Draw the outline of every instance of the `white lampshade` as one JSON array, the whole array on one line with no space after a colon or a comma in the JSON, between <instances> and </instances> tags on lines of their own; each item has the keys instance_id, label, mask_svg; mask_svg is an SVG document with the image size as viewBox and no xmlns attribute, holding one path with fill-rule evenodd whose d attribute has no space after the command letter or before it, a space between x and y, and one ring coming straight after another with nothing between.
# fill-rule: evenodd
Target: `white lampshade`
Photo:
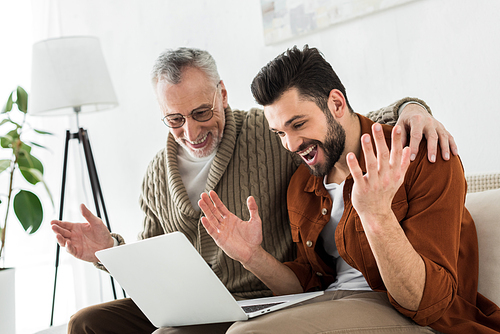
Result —
<instances>
[{"instance_id":1,"label":"white lampshade","mask_svg":"<svg viewBox=\"0 0 500 334\"><path fill-rule=\"evenodd\" d=\"M32 79L28 112L33 115L60 115L74 113L76 108L81 108L81 112L97 111L116 107L118 103L101 49L99 41L96 37L86 36L75 36L50 39L35 43L33 47L32 70Z\"/></svg>"}]
</instances>

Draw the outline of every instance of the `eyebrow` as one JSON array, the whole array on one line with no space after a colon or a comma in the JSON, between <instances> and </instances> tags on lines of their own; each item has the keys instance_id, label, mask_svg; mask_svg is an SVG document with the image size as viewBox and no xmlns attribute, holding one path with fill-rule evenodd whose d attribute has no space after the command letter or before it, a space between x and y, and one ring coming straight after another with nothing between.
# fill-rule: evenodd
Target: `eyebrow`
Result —
<instances>
[{"instance_id":1,"label":"eyebrow","mask_svg":"<svg viewBox=\"0 0 500 334\"><path fill-rule=\"evenodd\" d=\"M188 114L189 115L193 114L192 113L201 109L206 109L204 108L210 109L211 107L212 106L205 103L191 110ZM165 116L174 115L181 115L185 116L181 113L166 113Z\"/></svg>"},{"instance_id":2,"label":"eyebrow","mask_svg":"<svg viewBox=\"0 0 500 334\"><path fill-rule=\"evenodd\" d=\"M290 124L298 119L301 119L306 117L308 115L295 115L287 121L285 122L284 126L285 128L290 126ZM274 132L279 131L275 129L270 127L270 130Z\"/></svg>"}]
</instances>

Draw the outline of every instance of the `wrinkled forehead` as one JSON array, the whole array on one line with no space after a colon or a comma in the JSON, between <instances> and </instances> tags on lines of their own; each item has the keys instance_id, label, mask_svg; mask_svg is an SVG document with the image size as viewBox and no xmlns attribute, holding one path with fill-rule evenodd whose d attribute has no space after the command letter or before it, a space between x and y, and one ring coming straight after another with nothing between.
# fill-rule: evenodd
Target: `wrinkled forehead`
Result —
<instances>
[{"instance_id":1,"label":"wrinkled forehead","mask_svg":"<svg viewBox=\"0 0 500 334\"><path fill-rule=\"evenodd\" d=\"M205 77L207 76L194 73L188 73L192 75L183 75L181 82L177 84L170 83L165 80L159 80L156 87L156 94L163 113L179 113L183 114L188 113L195 109L206 105L210 107L212 102L214 92L216 88L214 84Z\"/></svg>"}]
</instances>

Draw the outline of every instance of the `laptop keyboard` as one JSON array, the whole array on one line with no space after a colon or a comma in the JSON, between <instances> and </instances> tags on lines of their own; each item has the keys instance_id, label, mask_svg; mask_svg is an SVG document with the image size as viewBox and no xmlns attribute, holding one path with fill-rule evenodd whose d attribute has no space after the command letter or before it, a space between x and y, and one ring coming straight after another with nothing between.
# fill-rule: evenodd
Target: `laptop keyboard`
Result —
<instances>
[{"instance_id":1,"label":"laptop keyboard","mask_svg":"<svg viewBox=\"0 0 500 334\"><path fill-rule=\"evenodd\" d=\"M242 307L245 313L250 313L254 312L271 307L272 306L278 305L284 303L282 302L273 302L275 303L262 304L243 306Z\"/></svg>"}]
</instances>

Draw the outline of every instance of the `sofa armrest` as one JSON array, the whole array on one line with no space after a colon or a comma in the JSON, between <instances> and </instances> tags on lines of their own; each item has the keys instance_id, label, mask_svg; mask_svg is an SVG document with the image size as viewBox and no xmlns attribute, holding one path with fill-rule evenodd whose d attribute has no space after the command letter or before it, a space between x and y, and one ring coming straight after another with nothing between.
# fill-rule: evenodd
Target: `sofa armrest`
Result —
<instances>
[{"instance_id":1,"label":"sofa armrest","mask_svg":"<svg viewBox=\"0 0 500 334\"><path fill-rule=\"evenodd\" d=\"M466 207L470 212L475 223L478 236L479 254L479 274L478 291L498 305L500 305L500 284L499 284L500 270L500 189L495 189L477 192L468 193L466 199Z\"/></svg>"},{"instance_id":2,"label":"sofa armrest","mask_svg":"<svg viewBox=\"0 0 500 334\"><path fill-rule=\"evenodd\" d=\"M466 176L467 185L468 187L466 192L471 193L479 192L492 189L496 189L500 188L500 173L492 173L490 174L477 174Z\"/></svg>"}]
</instances>

